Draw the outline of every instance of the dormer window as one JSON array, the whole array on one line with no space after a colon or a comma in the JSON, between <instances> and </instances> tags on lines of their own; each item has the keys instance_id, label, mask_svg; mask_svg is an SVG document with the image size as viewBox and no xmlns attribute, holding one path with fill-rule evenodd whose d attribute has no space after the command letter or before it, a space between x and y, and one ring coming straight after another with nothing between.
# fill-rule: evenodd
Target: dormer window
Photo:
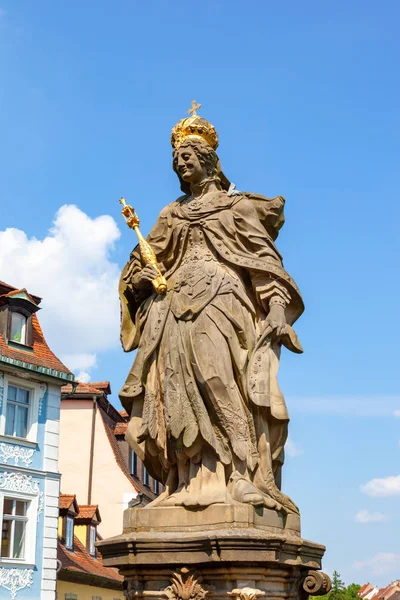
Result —
<instances>
[{"instance_id":1,"label":"dormer window","mask_svg":"<svg viewBox=\"0 0 400 600\"><path fill-rule=\"evenodd\" d=\"M33 334L32 319L34 315L39 309L38 303L40 299L32 296L24 289L19 290L12 290L6 294L0 295L0 334L4 336L9 346L18 345L32 347L33 343ZM1 289L1 281L0 283L0 291ZM24 347L23 350L28 350Z\"/></svg>"},{"instance_id":2,"label":"dormer window","mask_svg":"<svg viewBox=\"0 0 400 600\"><path fill-rule=\"evenodd\" d=\"M27 317L22 314L18 312L11 312L11 318L10 339L14 342L20 343L26 345L27 321Z\"/></svg>"}]
</instances>

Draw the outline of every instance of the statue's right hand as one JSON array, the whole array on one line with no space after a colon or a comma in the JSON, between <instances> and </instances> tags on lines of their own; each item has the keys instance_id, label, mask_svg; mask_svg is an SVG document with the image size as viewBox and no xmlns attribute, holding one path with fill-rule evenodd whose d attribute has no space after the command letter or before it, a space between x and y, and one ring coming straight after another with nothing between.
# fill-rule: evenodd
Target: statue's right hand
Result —
<instances>
[{"instance_id":1,"label":"statue's right hand","mask_svg":"<svg viewBox=\"0 0 400 600\"><path fill-rule=\"evenodd\" d=\"M149 287L154 279L158 276L158 273L154 266L150 265L146 265L141 271L134 276L132 282L133 286L137 289L143 289Z\"/></svg>"}]
</instances>

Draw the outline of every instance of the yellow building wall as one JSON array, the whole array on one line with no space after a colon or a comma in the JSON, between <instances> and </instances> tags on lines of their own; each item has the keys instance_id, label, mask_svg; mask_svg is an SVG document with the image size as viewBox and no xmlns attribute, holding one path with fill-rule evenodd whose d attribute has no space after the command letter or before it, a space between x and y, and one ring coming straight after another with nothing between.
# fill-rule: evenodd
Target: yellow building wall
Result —
<instances>
[{"instance_id":1,"label":"yellow building wall","mask_svg":"<svg viewBox=\"0 0 400 600\"><path fill-rule=\"evenodd\" d=\"M77 600L92 600L93 596L97 596L103 600L125 600L123 594L122 590L113 590L92 586L79 584L58 580L57 583L57 600L64 600L66 594L77 594Z\"/></svg>"},{"instance_id":2,"label":"yellow building wall","mask_svg":"<svg viewBox=\"0 0 400 600\"><path fill-rule=\"evenodd\" d=\"M80 541L85 548L86 548L87 533L87 525L75 525L74 528L74 533Z\"/></svg>"}]
</instances>

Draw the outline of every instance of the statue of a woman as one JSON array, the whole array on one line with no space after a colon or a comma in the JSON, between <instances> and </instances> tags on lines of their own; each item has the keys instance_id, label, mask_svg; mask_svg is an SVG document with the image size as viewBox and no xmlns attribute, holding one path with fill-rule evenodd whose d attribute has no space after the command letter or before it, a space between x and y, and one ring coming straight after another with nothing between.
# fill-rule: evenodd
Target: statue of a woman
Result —
<instances>
[{"instance_id":1,"label":"statue of a woman","mask_svg":"<svg viewBox=\"0 0 400 600\"><path fill-rule=\"evenodd\" d=\"M301 352L301 347L291 326L303 311L302 299L294 282L284 269L274 241L283 222L283 197L269 198L236 191L223 174L216 152L218 140L214 126L195 114L176 125L172 132L173 166L185 194L164 208L148 238L168 283L166 295L156 295L151 283L157 274L153 267L144 265L138 249L134 250L122 273L120 287L122 310L121 340L125 351L138 350L134 363L120 394L121 402L131 416L126 437L152 476L165 484L165 490L151 505L196 507L219 503L243 502L290 512L298 512L296 505L280 491L280 475L289 419L284 399L276 381L282 343L294 352Z\"/></svg>"}]
</instances>

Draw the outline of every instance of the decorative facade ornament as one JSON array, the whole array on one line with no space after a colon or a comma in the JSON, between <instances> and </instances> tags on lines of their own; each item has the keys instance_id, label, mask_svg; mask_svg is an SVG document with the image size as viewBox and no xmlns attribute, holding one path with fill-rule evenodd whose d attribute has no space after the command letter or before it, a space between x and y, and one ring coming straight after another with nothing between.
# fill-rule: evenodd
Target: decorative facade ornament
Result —
<instances>
[{"instance_id":1,"label":"decorative facade ornament","mask_svg":"<svg viewBox=\"0 0 400 600\"><path fill-rule=\"evenodd\" d=\"M34 480L32 476L28 476L22 473L14 473L4 472L0 474L0 489L5 490L18 492L31 494L40 495L39 484L38 480Z\"/></svg>"},{"instance_id":2,"label":"decorative facade ornament","mask_svg":"<svg viewBox=\"0 0 400 600\"><path fill-rule=\"evenodd\" d=\"M307 594L312 595L316 595L318 596L327 594L331 588L331 581L328 575L320 571L310 570L307 574L303 582L303 588Z\"/></svg>"},{"instance_id":3,"label":"decorative facade ornament","mask_svg":"<svg viewBox=\"0 0 400 600\"><path fill-rule=\"evenodd\" d=\"M33 582L33 569L0 568L0 587L2 587L9 591L11 596L11 600L15 600L17 596L18 591L25 588L32 586Z\"/></svg>"},{"instance_id":4,"label":"decorative facade ornament","mask_svg":"<svg viewBox=\"0 0 400 600\"><path fill-rule=\"evenodd\" d=\"M41 491L40 490L38 500L39 500L38 504L37 517L37 521L39 521L40 514L43 512L45 502L44 499L44 493Z\"/></svg>"},{"instance_id":5,"label":"decorative facade ornament","mask_svg":"<svg viewBox=\"0 0 400 600\"><path fill-rule=\"evenodd\" d=\"M4 373L0 371L0 409L1 409L3 401L4 391Z\"/></svg>"},{"instance_id":6,"label":"decorative facade ornament","mask_svg":"<svg viewBox=\"0 0 400 600\"><path fill-rule=\"evenodd\" d=\"M209 592L201 584L202 577L199 574L184 567L173 573L170 578L171 584L161 594L162 597L171 600L203 600Z\"/></svg>"},{"instance_id":7,"label":"decorative facade ornament","mask_svg":"<svg viewBox=\"0 0 400 600\"><path fill-rule=\"evenodd\" d=\"M40 385L39 400L38 415L41 416L42 414L43 406L43 402L45 394L47 390L47 384L45 383L41 383Z\"/></svg>"},{"instance_id":8,"label":"decorative facade ornament","mask_svg":"<svg viewBox=\"0 0 400 600\"><path fill-rule=\"evenodd\" d=\"M247 587L243 587L245 588L235 589L228 593L228 595L233 596L237 600L256 600L261 597L265 596L265 592L261 590L253 588Z\"/></svg>"},{"instance_id":9,"label":"decorative facade ornament","mask_svg":"<svg viewBox=\"0 0 400 600\"><path fill-rule=\"evenodd\" d=\"M13 459L16 465L18 466L20 462L24 464L25 467L28 467L32 462L32 457L34 453L34 449L31 449L20 446L19 445L0 443L0 460L5 463Z\"/></svg>"}]
</instances>

